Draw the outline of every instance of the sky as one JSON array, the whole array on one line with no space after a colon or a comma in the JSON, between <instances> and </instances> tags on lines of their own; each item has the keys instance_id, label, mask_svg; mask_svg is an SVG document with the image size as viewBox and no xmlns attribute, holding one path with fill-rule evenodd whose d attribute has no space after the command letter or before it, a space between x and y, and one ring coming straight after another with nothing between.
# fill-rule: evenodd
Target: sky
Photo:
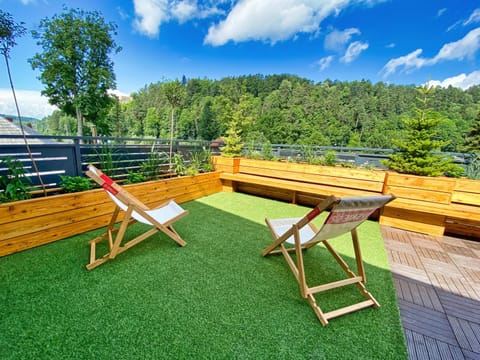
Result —
<instances>
[{"instance_id":1,"label":"sky","mask_svg":"<svg viewBox=\"0 0 480 360\"><path fill-rule=\"evenodd\" d=\"M151 83L186 78L219 79L224 77L257 74L294 74L317 83L327 79L343 81L366 80L401 85L421 85L428 82L442 86L455 86L463 89L480 84L480 1L474 0L189 0L0 0L0 9L11 14L16 22L23 22L28 31L27 35L17 39L17 45L11 50L10 65L22 115L42 118L50 114L54 109L40 93L44 86L38 79L39 74L27 61L42 50L32 38L30 31L37 29L40 20L62 12L62 7L99 11L106 21L115 23L118 27L115 42L122 47L122 51L112 56L118 92L130 95ZM0 113L15 113L4 59L0 67Z\"/></svg>"}]
</instances>

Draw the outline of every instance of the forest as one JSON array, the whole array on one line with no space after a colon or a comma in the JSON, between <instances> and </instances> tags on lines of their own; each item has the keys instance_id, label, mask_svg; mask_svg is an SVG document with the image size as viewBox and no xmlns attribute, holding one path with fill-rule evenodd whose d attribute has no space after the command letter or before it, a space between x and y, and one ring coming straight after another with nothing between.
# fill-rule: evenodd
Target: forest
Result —
<instances>
[{"instance_id":1,"label":"forest","mask_svg":"<svg viewBox=\"0 0 480 360\"><path fill-rule=\"evenodd\" d=\"M366 80L347 82L326 80L318 83L293 75L278 75L252 75L236 77L227 77L219 80L201 79L185 79L153 83L132 94L128 101L113 97L109 108L97 114L95 121L85 123L84 134L121 137L137 137L170 138L170 126L174 123L174 138L211 140L223 137L233 121L239 129L243 141L260 143L341 146L378 148L393 148L392 139L401 139L404 135L405 125L404 120L415 116L417 86L395 85L381 82L374 84ZM466 138L480 118L480 86L473 86L466 90L453 87L435 89L429 99L429 107L442 117L437 137L444 145L441 151L464 152ZM36 123L37 130L44 134L59 135L74 135L76 131L76 120L56 110L52 115Z\"/></svg>"}]
</instances>

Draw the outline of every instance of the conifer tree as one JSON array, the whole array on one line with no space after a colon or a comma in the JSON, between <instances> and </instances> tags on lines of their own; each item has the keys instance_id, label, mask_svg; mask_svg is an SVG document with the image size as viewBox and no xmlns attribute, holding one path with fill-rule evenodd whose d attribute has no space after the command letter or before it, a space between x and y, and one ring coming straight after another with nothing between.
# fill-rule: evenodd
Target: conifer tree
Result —
<instances>
[{"instance_id":1,"label":"conifer tree","mask_svg":"<svg viewBox=\"0 0 480 360\"><path fill-rule=\"evenodd\" d=\"M240 134L240 130L237 121L232 120L228 129L226 132L225 142L225 146L220 148L222 152L222 156L229 157L238 157L242 156L243 143Z\"/></svg>"},{"instance_id":2,"label":"conifer tree","mask_svg":"<svg viewBox=\"0 0 480 360\"><path fill-rule=\"evenodd\" d=\"M445 119L437 112L432 110L429 106L429 98L435 89L425 86L417 89L418 93L417 99L418 105L415 110L415 117L404 120L404 123L407 128L405 139L393 140L393 143L398 151L391 155L390 159L383 163L390 169L403 173L427 176L439 176L449 172L455 172L460 171L460 167L452 163L453 159L442 154L434 154L449 142L437 140L438 130L438 126Z\"/></svg>"},{"instance_id":3,"label":"conifer tree","mask_svg":"<svg viewBox=\"0 0 480 360\"><path fill-rule=\"evenodd\" d=\"M466 152L480 154L480 110L474 122L471 130L469 131L465 140L464 151Z\"/></svg>"}]
</instances>

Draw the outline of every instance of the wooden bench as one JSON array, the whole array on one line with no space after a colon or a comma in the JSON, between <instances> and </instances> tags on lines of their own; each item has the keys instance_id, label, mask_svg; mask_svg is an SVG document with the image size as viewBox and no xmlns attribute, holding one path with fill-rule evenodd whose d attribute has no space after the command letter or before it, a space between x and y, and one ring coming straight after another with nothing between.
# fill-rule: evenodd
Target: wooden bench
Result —
<instances>
[{"instance_id":1,"label":"wooden bench","mask_svg":"<svg viewBox=\"0 0 480 360\"><path fill-rule=\"evenodd\" d=\"M480 237L480 189L477 182L471 180L447 178L442 177L436 178L393 173L388 172L385 181L384 193L390 193L395 195L396 199L385 206L380 217L380 224L437 236L441 236L447 233Z\"/></svg>"},{"instance_id":2,"label":"wooden bench","mask_svg":"<svg viewBox=\"0 0 480 360\"><path fill-rule=\"evenodd\" d=\"M480 181L476 180L418 176L384 171L322 166L249 159L227 159L218 157L212 160L216 168L223 171L220 176L224 191L237 191L312 206L317 205L319 201L329 195L342 196L356 196L380 194L394 194L396 199L383 208L380 218L380 224L436 236L451 234L480 238Z\"/></svg>"},{"instance_id":3,"label":"wooden bench","mask_svg":"<svg viewBox=\"0 0 480 360\"><path fill-rule=\"evenodd\" d=\"M308 205L317 205L320 200L330 195L341 196L356 196L382 194L385 172L361 169L321 166L314 165L261 160L247 159L242 158L240 163L233 172L224 171L220 176L224 191L238 191L266 197Z\"/></svg>"},{"instance_id":4,"label":"wooden bench","mask_svg":"<svg viewBox=\"0 0 480 360\"><path fill-rule=\"evenodd\" d=\"M457 179L451 198L451 211L448 212L446 218L446 233L459 234L473 237L480 238L480 181L476 180L462 179Z\"/></svg>"}]
</instances>

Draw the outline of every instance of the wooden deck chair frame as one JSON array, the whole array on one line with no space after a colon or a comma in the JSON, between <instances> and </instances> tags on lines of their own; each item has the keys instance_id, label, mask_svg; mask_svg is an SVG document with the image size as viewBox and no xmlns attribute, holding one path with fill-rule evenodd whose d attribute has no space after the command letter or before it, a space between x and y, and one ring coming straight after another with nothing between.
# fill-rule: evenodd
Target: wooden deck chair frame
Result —
<instances>
[{"instance_id":1,"label":"wooden deck chair frame","mask_svg":"<svg viewBox=\"0 0 480 360\"><path fill-rule=\"evenodd\" d=\"M174 228L173 223L188 214L188 211L183 209L172 200L166 202L153 209L149 208L135 197L116 183L109 177L93 165L89 165L86 174L103 188L115 204L115 208L105 233L89 242L90 248L90 261L86 268L91 270L114 258L119 254L125 251L149 237L160 231L164 233L182 247L187 244L180 236ZM126 231L128 226L138 221L152 226L152 228L122 245ZM152 212L171 206L175 211L174 216L172 216L162 223L156 219ZM109 251L100 258L96 258L96 245L104 240L108 240ZM119 214L123 211L125 212L124 216L120 223L119 227L115 227Z\"/></svg>"},{"instance_id":2,"label":"wooden deck chair frame","mask_svg":"<svg viewBox=\"0 0 480 360\"><path fill-rule=\"evenodd\" d=\"M348 197L341 198L333 196L327 198L302 218L272 220L267 218L265 220L274 238L273 243L263 250L262 256L282 253L299 284L302 297L306 298L323 326L327 325L330 319L372 306L377 308L381 305L365 288L366 278L359 242L357 227L376 211L394 198L391 194L382 196ZM302 251L318 244L323 243L327 249L349 277L345 279L311 287L307 285ZM357 286L359 290L366 300L328 312L323 312L315 299L314 294L353 284ZM331 238L350 232L357 266L357 274L352 271L349 266L327 240ZM340 217L334 215L341 202L353 201L376 204L357 211L355 208L348 208L352 210L343 210L343 217L340 209ZM330 209L330 213L319 231L312 222L319 214ZM302 241L301 236L304 227L313 237L307 241ZM279 233L277 224L282 223L283 233ZM291 257L290 252L296 252L296 261ZM286 247L285 242L291 243L295 247ZM333 220L336 216L337 221Z\"/></svg>"}]
</instances>

